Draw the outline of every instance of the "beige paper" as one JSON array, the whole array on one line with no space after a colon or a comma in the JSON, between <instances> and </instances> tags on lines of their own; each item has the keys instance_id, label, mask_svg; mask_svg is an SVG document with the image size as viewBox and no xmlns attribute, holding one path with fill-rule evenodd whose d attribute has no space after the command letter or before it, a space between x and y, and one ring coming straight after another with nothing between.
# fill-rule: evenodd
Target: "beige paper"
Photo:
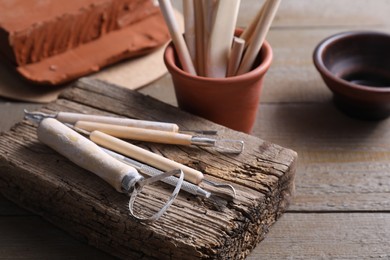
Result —
<instances>
[{"instance_id":1,"label":"beige paper","mask_svg":"<svg viewBox=\"0 0 390 260\"><path fill-rule=\"evenodd\" d=\"M163 56L165 45L154 52L143 57L131 60L128 60L107 68L92 75L90 77L98 79L126 88L134 90L142 87L156 80L166 74L167 70L163 61Z\"/></svg>"},{"instance_id":2,"label":"beige paper","mask_svg":"<svg viewBox=\"0 0 390 260\"><path fill-rule=\"evenodd\" d=\"M163 76L167 71L163 61L163 54L164 48L160 47L159 49L147 55L137 58L125 61L115 65L108 67L97 73L92 75L91 77L107 81L107 82L131 89L136 89L146 85ZM0 96L16 100L41 103L47 103L56 100L61 92L69 85L61 86L43 86L35 85L24 80L11 69L0 63Z\"/></svg>"}]
</instances>

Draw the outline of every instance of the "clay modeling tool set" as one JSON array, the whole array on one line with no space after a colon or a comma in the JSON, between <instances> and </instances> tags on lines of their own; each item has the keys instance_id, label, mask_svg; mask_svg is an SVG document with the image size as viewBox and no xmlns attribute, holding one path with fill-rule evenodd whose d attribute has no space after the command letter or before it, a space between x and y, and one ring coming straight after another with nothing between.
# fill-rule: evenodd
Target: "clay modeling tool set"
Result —
<instances>
[{"instance_id":1,"label":"clay modeling tool set","mask_svg":"<svg viewBox=\"0 0 390 260\"><path fill-rule=\"evenodd\" d=\"M147 221L153 221L158 219L169 207L175 199L179 191L183 190L191 194L209 199L213 197L219 197L230 200L236 196L235 188L230 184L218 183L205 179L203 173L199 171L129 143L118 138L97 130L81 129L77 119L84 118L95 119L99 116L86 115L82 118L78 113L75 120L73 113L62 112L55 114L46 114L39 112L31 112L25 111L25 118L39 124L37 131L38 139L79 166L94 173L106 181L118 191L130 194L129 209L131 215L138 220ZM151 217L141 217L134 213L133 207L137 196L141 191L143 187L157 181L164 182L175 187L174 191L163 207ZM173 135L183 135L191 139L192 135L187 135L165 131L116 125L121 128L137 129L141 134L145 131L155 131ZM210 186L213 193L197 185L201 183L205 186ZM66 121L75 122L75 124L60 122L57 118ZM205 138L213 145L217 142L213 139ZM109 116L104 119L112 124L115 120L109 120ZM102 123L79 121L84 123L100 124ZM142 174L150 177L146 179ZM111 128L115 125L107 125ZM88 135L89 139L83 136Z\"/></svg>"},{"instance_id":2,"label":"clay modeling tool set","mask_svg":"<svg viewBox=\"0 0 390 260\"><path fill-rule=\"evenodd\" d=\"M239 12L240 0L183 0L184 20L184 36L180 31L174 16L173 8L169 0L158 0L159 4L167 25L180 62L184 71L194 75L205 77L218 78L230 77L243 74L249 72L253 66L274 18L277 10L280 4L281 0L265 0L261 8L245 31L239 36L235 36L235 32L238 12Z\"/></svg>"}]
</instances>

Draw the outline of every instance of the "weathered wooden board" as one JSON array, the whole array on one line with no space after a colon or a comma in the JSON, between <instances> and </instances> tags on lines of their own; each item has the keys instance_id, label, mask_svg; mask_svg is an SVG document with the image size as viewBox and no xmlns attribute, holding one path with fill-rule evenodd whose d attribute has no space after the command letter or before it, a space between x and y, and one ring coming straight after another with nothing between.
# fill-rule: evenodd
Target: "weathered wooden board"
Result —
<instances>
[{"instance_id":1,"label":"weathered wooden board","mask_svg":"<svg viewBox=\"0 0 390 260\"><path fill-rule=\"evenodd\" d=\"M143 147L200 170L210 179L233 183L239 195L225 206L219 207L214 203L181 193L168 212L158 222L151 224L138 223L129 216L127 207L128 197L118 193L107 184L92 174L76 166L63 157L37 141L34 125L28 122L21 123L0 137L0 190L7 198L36 213L72 234L113 255L125 258L157 258L161 259L178 258L194 259L201 258L243 258L264 238L269 228L286 209L293 191L296 153L292 151L254 137L230 130L180 111L173 107L131 91L113 87L104 83L85 79L64 93L59 100L47 106L42 110L46 112L63 111L79 111L88 113L115 114L135 118L173 122L178 123L182 129L218 129L221 137L244 139L246 144L244 152L237 156L221 154L212 149L186 148L174 146L151 144L141 144ZM139 205L143 205L143 211L150 212L154 211L170 193L170 188L162 185L148 187L139 199Z\"/></svg>"}]
</instances>

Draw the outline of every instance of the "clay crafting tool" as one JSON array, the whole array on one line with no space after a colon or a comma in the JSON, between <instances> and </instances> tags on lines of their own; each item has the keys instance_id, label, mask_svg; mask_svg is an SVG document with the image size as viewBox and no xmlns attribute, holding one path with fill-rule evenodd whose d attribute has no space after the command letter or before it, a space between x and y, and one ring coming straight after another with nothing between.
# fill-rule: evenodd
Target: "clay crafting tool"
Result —
<instances>
[{"instance_id":1,"label":"clay crafting tool","mask_svg":"<svg viewBox=\"0 0 390 260\"><path fill-rule=\"evenodd\" d=\"M183 68L183 70L193 75L196 75L195 67L194 66L188 49L182 34L181 33L174 14L173 8L169 0L158 0L160 7L162 13L166 22L169 31L178 56L181 64Z\"/></svg>"},{"instance_id":2,"label":"clay crafting tool","mask_svg":"<svg viewBox=\"0 0 390 260\"><path fill-rule=\"evenodd\" d=\"M126 118L106 116L86 114L67 112L59 112L52 114L48 114L40 112L30 112L24 109L25 117L26 119L30 119L34 121L40 121L45 118L55 118L59 121L63 123L74 124L78 121L84 121L104 123L108 124L135 127L149 129L154 129L163 131L174 132L185 132L201 134L206 135L213 135L217 134L217 131L211 130L179 130L179 126L177 124L162 122L141 120Z\"/></svg>"},{"instance_id":3,"label":"clay crafting tool","mask_svg":"<svg viewBox=\"0 0 390 260\"><path fill-rule=\"evenodd\" d=\"M233 186L229 184L222 184L213 182L205 179L203 173L199 171L174 161L152 152L151 152L122 140L99 131L94 131L90 133L89 138L95 143L106 148L127 156L136 160L152 166L161 170L165 171L169 171L175 169L181 169L184 173L184 179L194 184L200 184L202 181L212 186L216 187L230 190L234 197L235 195L235 190Z\"/></svg>"},{"instance_id":4,"label":"clay crafting tool","mask_svg":"<svg viewBox=\"0 0 390 260\"><path fill-rule=\"evenodd\" d=\"M246 73L251 69L256 58L261 48L274 18L277 10L280 4L281 0L269 0L265 4L265 8L256 26L252 36L250 39L250 43L247 48L244 55L240 66L237 72L237 76Z\"/></svg>"},{"instance_id":5,"label":"clay crafting tool","mask_svg":"<svg viewBox=\"0 0 390 260\"><path fill-rule=\"evenodd\" d=\"M218 78L223 78L226 76L227 70L228 59L230 55L230 50L232 43L240 2L240 0L235 0L233 1L219 1L216 7L214 20L212 26L207 47L205 51L206 59L205 57L206 75L207 77Z\"/></svg>"},{"instance_id":6,"label":"clay crafting tool","mask_svg":"<svg viewBox=\"0 0 390 260\"><path fill-rule=\"evenodd\" d=\"M195 40L196 42L195 35L195 23L194 4L194 0L183 0L183 10L184 22L185 32L184 30L185 41L191 57L191 59L195 67L196 61L196 47Z\"/></svg>"},{"instance_id":7,"label":"clay crafting tool","mask_svg":"<svg viewBox=\"0 0 390 260\"><path fill-rule=\"evenodd\" d=\"M264 15L264 12L266 8L266 5L270 2L265 1L262 6L259 10L254 18L253 18L251 22L245 29L240 36L240 38L244 40L246 47L251 41L253 34L256 27L259 22L260 18Z\"/></svg>"},{"instance_id":8,"label":"clay crafting tool","mask_svg":"<svg viewBox=\"0 0 390 260\"><path fill-rule=\"evenodd\" d=\"M234 192L232 193L221 192L221 191L217 189L211 188L212 192L204 189L197 185L191 183L184 180L180 189L190 194L208 199L208 201L214 202L216 207L220 208L221 206L225 205L234 198L235 194ZM156 176L163 174L163 172L155 168L137 161L105 148L101 147L101 149L110 155L119 160L132 166L138 170L142 174L149 176ZM179 180L176 176L172 176L162 179L161 181L172 186L176 187ZM213 183L215 182L208 183L208 180L204 179L202 181L212 187L219 187L222 185ZM226 188L224 183L221 188Z\"/></svg>"},{"instance_id":9,"label":"clay crafting tool","mask_svg":"<svg viewBox=\"0 0 390 260\"><path fill-rule=\"evenodd\" d=\"M52 118L46 118L39 122L37 130L37 135L39 140L67 158L74 163L81 167L94 173L107 182L119 192L130 193L129 209L132 216L138 220L147 221L153 221L158 219L168 208L172 204L180 189L184 176L183 172L177 168L172 171L161 174L148 179L141 176L135 168L116 159L106 153L97 145L75 131L71 129L57 120ZM173 193L164 206L156 213L153 216L145 218L135 215L133 211L134 202L137 196L141 191L144 186L174 174L180 174L179 180Z\"/></svg>"},{"instance_id":10,"label":"clay crafting tool","mask_svg":"<svg viewBox=\"0 0 390 260\"><path fill-rule=\"evenodd\" d=\"M155 168L137 161L105 148L101 147L102 150L110 155L115 158L134 167L142 174L149 176L154 176L162 174L163 172ZM206 198L210 198L211 193L203 189L199 186L183 180L183 183L181 189L191 194L196 196L200 196ZM160 180L163 182L173 186L176 186L179 180L176 176L171 176Z\"/></svg>"},{"instance_id":11,"label":"clay crafting tool","mask_svg":"<svg viewBox=\"0 0 390 260\"><path fill-rule=\"evenodd\" d=\"M229 153L238 154L242 152L244 147L244 143L242 140L222 139L214 139L205 137L195 136L187 134L162 131L150 129L145 129L133 127L115 125L83 121L77 121L75 127L91 132L95 130L98 130L105 133L119 138L126 139L143 141L159 143L181 145L190 145L214 147L218 151L224 153Z\"/></svg>"},{"instance_id":12,"label":"clay crafting tool","mask_svg":"<svg viewBox=\"0 0 390 260\"><path fill-rule=\"evenodd\" d=\"M241 61L242 56L244 52L245 42L246 41L242 39L234 36L231 51L228 63L227 72L226 76L229 77L235 76Z\"/></svg>"},{"instance_id":13,"label":"clay crafting tool","mask_svg":"<svg viewBox=\"0 0 390 260\"><path fill-rule=\"evenodd\" d=\"M204 57L205 59L204 53L205 49L204 42L205 39L204 34L204 29L203 8L203 4L201 0L194 0L194 7L195 35L195 39L196 61L196 65L197 75L200 76L205 76L205 70Z\"/></svg>"}]
</instances>

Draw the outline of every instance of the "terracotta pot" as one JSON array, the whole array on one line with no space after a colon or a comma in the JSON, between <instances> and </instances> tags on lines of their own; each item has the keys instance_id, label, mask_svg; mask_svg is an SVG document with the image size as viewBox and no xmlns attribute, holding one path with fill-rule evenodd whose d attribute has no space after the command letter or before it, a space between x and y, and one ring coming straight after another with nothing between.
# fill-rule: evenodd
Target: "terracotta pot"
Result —
<instances>
[{"instance_id":1,"label":"terracotta pot","mask_svg":"<svg viewBox=\"0 0 390 260\"><path fill-rule=\"evenodd\" d=\"M237 76L225 78L210 78L190 75L182 70L181 66L172 43L167 46L164 55L164 61L172 77L178 104L181 109L238 131L249 133L251 132L255 122L259 104L260 94L264 76L270 66L273 57L272 50L269 44L265 42L256 59L254 67L250 72Z\"/></svg>"}]
</instances>

